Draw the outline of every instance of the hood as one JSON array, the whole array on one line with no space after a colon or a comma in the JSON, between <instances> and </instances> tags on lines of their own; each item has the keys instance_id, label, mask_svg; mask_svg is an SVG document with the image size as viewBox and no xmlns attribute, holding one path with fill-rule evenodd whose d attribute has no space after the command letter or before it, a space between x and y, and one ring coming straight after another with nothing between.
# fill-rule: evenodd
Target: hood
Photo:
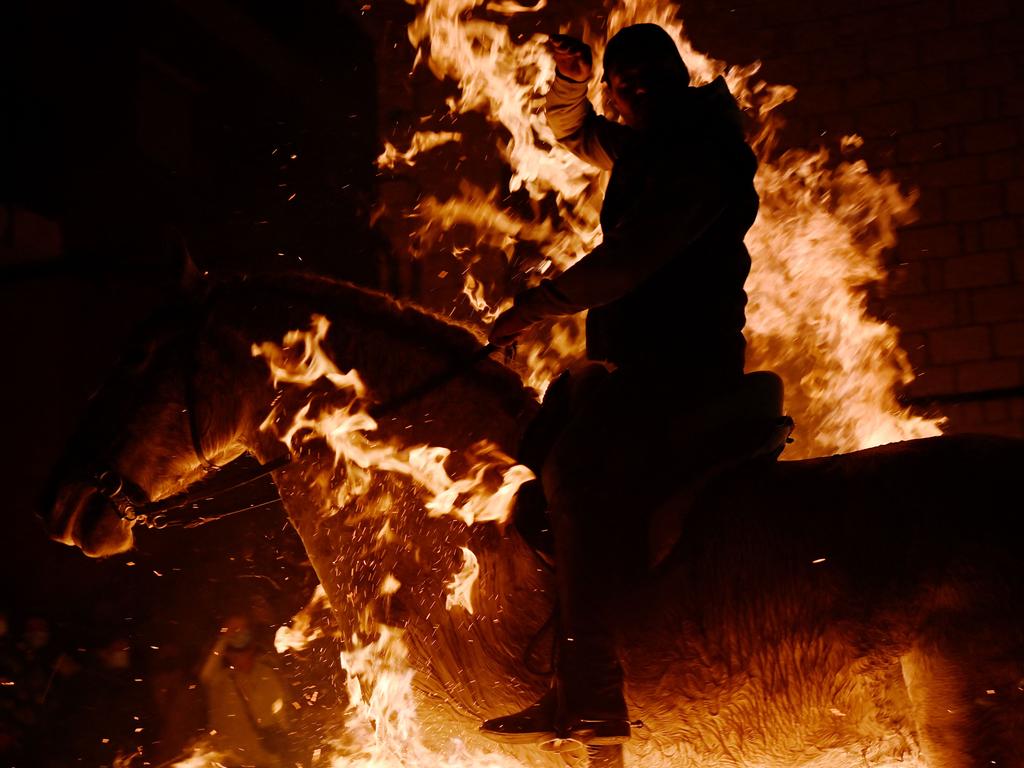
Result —
<instances>
[{"instance_id":1,"label":"hood","mask_svg":"<svg viewBox=\"0 0 1024 768\"><path fill-rule=\"evenodd\" d=\"M737 133L742 137L744 130L744 116L728 87L723 77L719 76L710 83L703 86L690 88L692 102L696 113L689 118L701 121L707 121L714 125L720 130L728 126L729 130Z\"/></svg>"}]
</instances>

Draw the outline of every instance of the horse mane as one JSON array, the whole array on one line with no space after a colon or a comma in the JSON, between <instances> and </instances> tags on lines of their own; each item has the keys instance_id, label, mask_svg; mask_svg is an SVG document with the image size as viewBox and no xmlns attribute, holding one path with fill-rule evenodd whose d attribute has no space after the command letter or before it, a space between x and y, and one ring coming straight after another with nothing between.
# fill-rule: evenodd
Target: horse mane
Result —
<instances>
[{"instance_id":1,"label":"horse mane","mask_svg":"<svg viewBox=\"0 0 1024 768\"><path fill-rule=\"evenodd\" d=\"M287 308L287 319L274 312L264 317L257 312L251 319L252 329L271 340L281 333L280 322L286 319L300 329L308 325L310 315L319 312L333 319L342 319L356 326L370 326L415 346L435 351L440 357L452 362L469 359L483 348L482 334L471 326L407 300L399 299L379 290L324 276L295 272L235 275L210 286L207 313L216 312L219 305L233 306L241 302L251 312L252 308L265 302L270 306ZM473 367L472 375L484 377L505 392L523 394L525 388L519 373L491 359ZM308 307L316 308L301 316L297 313Z\"/></svg>"},{"instance_id":2,"label":"horse mane","mask_svg":"<svg viewBox=\"0 0 1024 768\"><path fill-rule=\"evenodd\" d=\"M218 303L235 294L242 294L248 302L255 297L275 301L307 303L311 300L329 301L334 308L352 317L368 318L380 322L394 330L408 332L418 336L427 328L432 339L451 347L453 351L471 351L480 346L480 336L467 324L461 323L410 301L397 298L377 289L322 275L289 271L277 273L234 274L217 278L206 287L208 309L213 309Z\"/></svg>"}]
</instances>

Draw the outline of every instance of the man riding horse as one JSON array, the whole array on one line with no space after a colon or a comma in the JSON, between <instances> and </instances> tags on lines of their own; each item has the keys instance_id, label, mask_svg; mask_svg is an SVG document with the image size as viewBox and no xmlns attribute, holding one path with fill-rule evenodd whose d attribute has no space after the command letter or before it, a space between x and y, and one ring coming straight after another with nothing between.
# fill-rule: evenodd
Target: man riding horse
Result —
<instances>
[{"instance_id":1,"label":"man riding horse","mask_svg":"<svg viewBox=\"0 0 1024 768\"><path fill-rule=\"evenodd\" d=\"M745 282L751 262L743 240L757 213L758 199L752 183L757 161L744 139L740 112L721 77L703 87L690 87L688 71L670 35L654 24L640 24L623 29L609 41L604 57L604 77L611 103L625 124L598 116L587 99L592 53L582 41L557 35L551 43L558 71L547 97L546 117L558 140L582 159L612 172L601 213L604 242L565 272L519 294L490 330L491 343L507 345L540 319L590 310L586 327L588 367L551 387L571 392L569 414L544 458L541 478L554 533L560 617L554 681L549 691L535 704L518 713L486 721L481 731L498 740L521 743L569 737L592 745L618 744L630 738L630 723L622 690L623 675L609 626L608 599L637 568L626 561L644 549L651 510L673 490L647 473L653 460L665 462L673 485L708 468L706 449L685 438L684 416L696 400L737 387L744 373Z\"/></svg>"}]
</instances>

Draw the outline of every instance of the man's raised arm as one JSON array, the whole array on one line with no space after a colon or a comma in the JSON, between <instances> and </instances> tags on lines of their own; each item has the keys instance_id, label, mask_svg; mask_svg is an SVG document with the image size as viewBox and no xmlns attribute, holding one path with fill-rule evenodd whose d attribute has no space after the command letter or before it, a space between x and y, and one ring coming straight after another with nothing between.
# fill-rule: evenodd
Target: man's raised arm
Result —
<instances>
[{"instance_id":1,"label":"man's raised arm","mask_svg":"<svg viewBox=\"0 0 1024 768\"><path fill-rule=\"evenodd\" d=\"M590 49L584 42L556 34L551 40L550 47L556 63L556 76L547 95L545 112L548 123L559 142L577 156L602 169L610 170L623 145L631 133L631 129L596 114L587 97L587 89L592 70Z\"/></svg>"}]
</instances>

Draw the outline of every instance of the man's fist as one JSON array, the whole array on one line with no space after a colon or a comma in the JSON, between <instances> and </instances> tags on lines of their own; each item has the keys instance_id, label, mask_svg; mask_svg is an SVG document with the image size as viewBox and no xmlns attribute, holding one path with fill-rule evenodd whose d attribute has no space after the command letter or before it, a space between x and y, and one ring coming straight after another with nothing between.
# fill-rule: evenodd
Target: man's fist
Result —
<instances>
[{"instance_id":1,"label":"man's fist","mask_svg":"<svg viewBox=\"0 0 1024 768\"><path fill-rule=\"evenodd\" d=\"M571 80L582 82L589 81L593 69L591 48L581 40L565 35L550 35L548 47L554 58L557 70L563 76Z\"/></svg>"},{"instance_id":2,"label":"man's fist","mask_svg":"<svg viewBox=\"0 0 1024 768\"><path fill-rule=\"evenodd\" d=\"M490 331L488 340L490 344L500 347L508 347L514 344L522 333L533 324L520 310L513 306L498 317Z\"/></svg>"}]
</instances>

